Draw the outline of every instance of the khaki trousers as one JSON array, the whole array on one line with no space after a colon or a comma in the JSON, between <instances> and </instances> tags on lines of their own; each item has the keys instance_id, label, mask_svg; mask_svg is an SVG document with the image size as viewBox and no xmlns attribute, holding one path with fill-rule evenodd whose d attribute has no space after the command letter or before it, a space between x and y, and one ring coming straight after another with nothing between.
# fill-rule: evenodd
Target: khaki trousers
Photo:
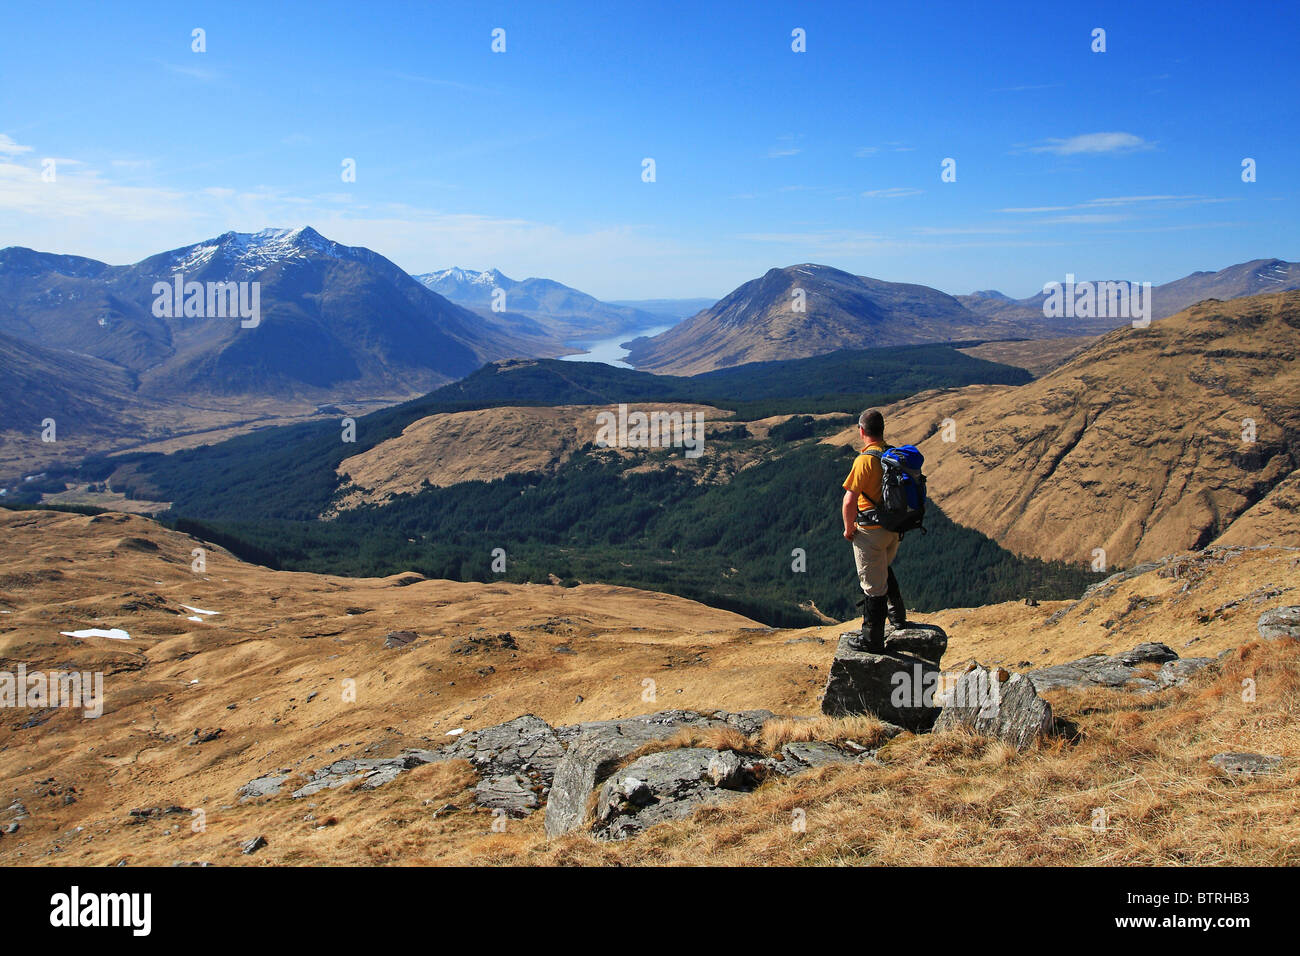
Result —
<instances>
[{"instance_id":1,"label":"khaki trousers","mask_svg":"<svg viewBox=\"0 0 1300 956\"><path fill-rule=\"evenodd\" d=\"M897 552L900 540L898 533L879 528L865 529L859 526L852 540L857 571L862 589L870 597L883 597L887 595L888 569Z\"/></svg>"}]
</instances>

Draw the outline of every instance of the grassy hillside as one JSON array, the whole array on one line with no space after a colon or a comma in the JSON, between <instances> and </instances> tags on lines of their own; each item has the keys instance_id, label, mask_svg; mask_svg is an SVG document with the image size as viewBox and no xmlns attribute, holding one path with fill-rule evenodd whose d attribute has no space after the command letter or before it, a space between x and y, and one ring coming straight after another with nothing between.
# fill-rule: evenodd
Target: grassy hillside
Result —
<instances>
[{"instance_id":1,"label":"grassy hillside","mask_svg":"<svg viewBox=\"0 0 1300 956\"><path fill-rule=\"evenodd\" d=\"M819 621L814 609L836 618L852 617L857 593L849 547L839 534L838 499L851 454L816 442L837 424L799 415L757 439L744 427L711 431L709 469L694 469L674 450L643 450L621 455L586 445L556 471L507 474L495 481L470 481L403 494L319 521L340 493L339 462L375 447L430 414L513 405L610 404L620 402L700 402L735 410L744 420L791 410L849 412L921 389L983 382L1012 385L1029 379L1025 371L973 358L949 345L846 352L810 359L763 363L685 378L651 375L600 364L542 360L494 364L422 398L366 416L356 422L356 443L343 443L337 423L278 428L171 455L133 456L113 476L114 490L173 503L167 519L254 562L280 568L377 577L408 569L455 580L594 581L624 584L687 596L774 624L803 625ZM1018 559L983 536L951 522L935 508L928 535L911 535L898 564L911 603L921 609L1026 597L1073 596L1091 580L1082 570ZM507 553L505 573L493 572L492 553L500 547Z\"/></svg>"},{"instance_id":2,"label":"grassy hillside","mask_svg":"<svg viewBox=\"0 0 1300 956\"><path fill-rule=\"evenodd\" d=\"M473 481L396 497L383 506L366 505L325 523L266 520L181 521L177 528L220 543L246 559L286 569L358 576L383 576L410 569L432 577L479 581L598 581L678 594L779 626L803 626L818 622L807 601L834 619L853 617L858 593L849 544L842 539L838 505L853 452L804 440L794 450L743 470L723 484L699 484L677 467L646 469L647 459L666 459L668 450L626 459L587 447L554 475L522 474L491 482ZM934 507L927 518L927 533L908 535L896 565L908 602L917 609L978 605L1033 596L1050 599L1076 595L1097 578L1082 568L1019 558L977 532L959 526ZM506 572L492 571L493 550L506 550ZM803 570L797 570L796 548L804 551Z\"/></svg>"},{"instance_id":3,"label":"grassy hillside","mask_svg":"<svg viewBox=\"0 0 1300 956\"><path fill-rule=\"evenodd\" d=\"M127 466L115 476L114 487L134 496L174 502L174 513L188 517L311 520L326 508L338 485L335 470L341 461L400 434L411 423L432 414L511 405L577 405L651 401L704 403L731 410L746 418L803 412L855 411L925 389L977 384L1021 384L1031 378L1024 370L971 357L956 349L971 342L893 349L850 351L809 359L760 363L692 377L654 375L602 364L545 360L488 364L470 376L414 400L357 419L355 443L343 444L338 423L312 423L271 429L168 455L133 455L89 462L84 471L98 481L114 467Z\"/></svg>"}]
</instances>

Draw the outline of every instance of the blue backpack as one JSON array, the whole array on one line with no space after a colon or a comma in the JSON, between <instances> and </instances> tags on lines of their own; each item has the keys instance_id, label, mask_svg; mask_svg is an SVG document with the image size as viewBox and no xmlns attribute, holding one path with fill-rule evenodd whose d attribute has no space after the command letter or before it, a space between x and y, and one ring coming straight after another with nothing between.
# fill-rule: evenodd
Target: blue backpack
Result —
<instances>
[{"instance_id":1,"label":"blue backpack","mask_svg":"<svg viewBox=\"0 0 1300 956\"><path fill-rule=\"evenodd\" d=\"M882 452L876 448L863 452L879 459L883 472L881 502L864 495L875 506L871 509L859 512L859 520L902 534L910 530L919 529L924 533L923 521L926 502L926 479L922 472L924 457L915 446L907 445L889 448Z\"/></svg>"}]
</instances>

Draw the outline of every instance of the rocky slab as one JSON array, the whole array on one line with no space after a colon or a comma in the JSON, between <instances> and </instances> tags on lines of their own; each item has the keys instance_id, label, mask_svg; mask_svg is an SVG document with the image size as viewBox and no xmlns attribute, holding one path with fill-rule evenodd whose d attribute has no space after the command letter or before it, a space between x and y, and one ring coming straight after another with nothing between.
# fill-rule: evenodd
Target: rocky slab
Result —
<instances>
[{"instance_id":1,"label":"rocky slab","mask_svg":"<svg viewBox=\"0 0 1300 956\"><path fill-rule=\"evenodd\" d=\"M841 633L822 700L822 713L835 717L867 713L915 732L928 729L939 714L932 695L938 680L939 668L936 661L908 653L873 654L855 649L858 632ZM941 629L929 625L923 639L929 649L936 648ZM942 637L946 648L946 635Z\"/></svg>"}]
</instances>

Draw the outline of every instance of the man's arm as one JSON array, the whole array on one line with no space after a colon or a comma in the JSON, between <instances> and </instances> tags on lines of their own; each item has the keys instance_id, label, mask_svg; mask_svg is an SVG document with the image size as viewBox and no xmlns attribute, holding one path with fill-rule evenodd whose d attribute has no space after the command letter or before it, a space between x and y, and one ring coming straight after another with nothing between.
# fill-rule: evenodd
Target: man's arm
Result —
<instances>
[{"instance_id":1,"label":"man's arm","mask_svg":"<svg viewBox=\"0 0 1300 956\"><path fill-rule=\"evenodd\" d=\"M856 492L846 489L842 502L842 514L844 525L843 536L848 540L852 540L856 531L857 500L858 496Z\"/></svg>"}]
</instances>

